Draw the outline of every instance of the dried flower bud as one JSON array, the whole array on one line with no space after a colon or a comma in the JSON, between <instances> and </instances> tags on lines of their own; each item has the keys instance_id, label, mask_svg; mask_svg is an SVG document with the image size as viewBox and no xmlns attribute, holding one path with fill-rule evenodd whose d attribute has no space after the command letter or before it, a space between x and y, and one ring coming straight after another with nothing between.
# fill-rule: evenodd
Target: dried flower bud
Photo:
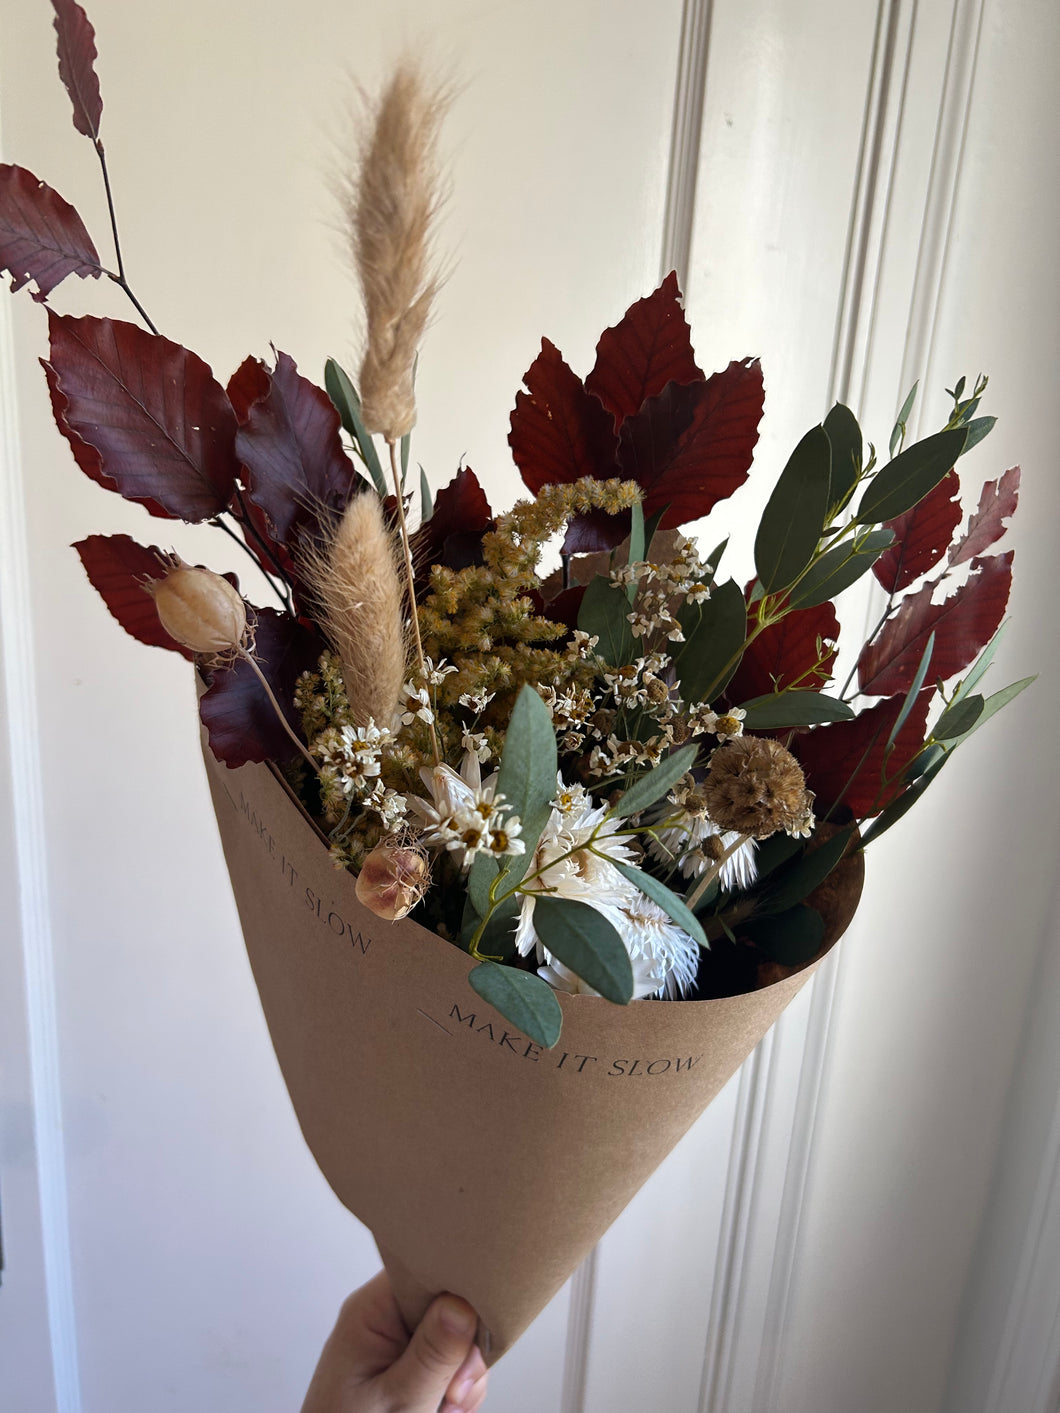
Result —
<instances>
[{"instance_id":1,"label":"dried flower bud","mask_svg":"<svg viewBox=\"0 0 1060 1413\"><path fill-rule=\"evenodd\" d=\"M366 858L356 881L355 889L358 900L376 915L387 920L399 920L408 914L425 893L429 880L429 865L422 850L397 844L384 842L376 846Z\"/></svg>"},{"instance_id":2,"label":"dried flower bud","mask_svg":"<svg viewBox=\"0 0 1060 1413\"><path fill-rule=\"evenodd\" d=\"M177 557L172 567L168 567L164 578L146 583L145 588L152 596L162 626L173 639L196 654L215 655L236 652L244 646L247 635L246 607L239 593L227 580L207 569L189 566Z\"/></svg>"},{"instance_id":3,"label":"dried flower bud","mask_svg":"<svg viewBox=\"0 0 1060 1413\"><path fill-rule=\"evenodd\" d=\"M780 830L797 831L805 826L812 799L805 787L804 775L796 759L774 740L748 736L731 739L713 751L702 791L710 819L723 831L733 831L760 839Z\"/></svg>"}]
</instances>

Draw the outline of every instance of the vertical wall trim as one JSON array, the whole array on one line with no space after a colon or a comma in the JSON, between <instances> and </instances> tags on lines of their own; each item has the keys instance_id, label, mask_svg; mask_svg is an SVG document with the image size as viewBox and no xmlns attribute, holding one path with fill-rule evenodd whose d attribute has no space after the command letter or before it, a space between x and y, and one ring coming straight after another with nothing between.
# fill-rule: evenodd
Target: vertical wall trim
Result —
<instances>
[{"instance_id":1,"label":"vertical wall trim","mask_svg":"<svg viewBox=\"0 0 1060 1413\"><path fill-rule=\"evenodd\" d=\"M597 1249L594 1249L571 1278L570 1303L560 1413L584 1413L587 1379L590 1336L595 1298L597 1261Z\"/></svg>"},{"instance_id":2,"label":"vertical wall trim","mask_svg":"<svg viewBox=\"0 0 1060 1413\"><path fill-rule=\"evenodd\" d=\"M24 499L22 490L11 312L6 298L0 304L0 476L3 487L0 508L0 638L2 645L18 892L18 909L24 960L31 1082L48 1317L58 1413L81 1413L72 1277L47 858L37 711Z\"/></svg>"},{"instance_id":3,"label":"vertical wall trim","mask_svg":"<svg viewBox=\"0 0 1060 1413\"><path fill-rule=\"evenodd\" d=\"M660 265L660 279L675 269L682 291L687 289L691 245L713 6L713 0L684 0L679 47Z\"/></svg>"},{"instance_id":4,"label":"vertical wall trim","mask_svg":"<svg viewBox=\"0 0 1060 1413\"><path fill-rule=\"evenodd\" d=\"M872 363L879 281L889 224L917 18L917 1L880 0L870 80L833 356L831 398L849 399L856 386L861 402ZM954 0L913 291L911 296L898 399L918 376L929 384L937 321L945 281L954 209L958 195L985 0ZM780 1406L779 1388L794 1279L801 1246L801 1215L811 1181L816 1132L832 1061L835 1005L844 960L841 951L827 958L814 981L768 1299L754 1405L764 1410ZM904 47L899 79L897 63ZM868 606L872 618L879 604Z\"/></svg>"},{"instance_id":5,"label":"vertical wall trim","mask_svg":"<svg viewBox=\"0 0 1060 1413\"><path fill-rule=\"evenodd\" d=\"M12 798L13 834L16 849L17 913L23 951L31 1086L47 1309L57 1413L80 1413L81 1403L71 1257L46 838L39 737L25 501L22 477L12 313L6 289L0 303L0 637Z\"/></svg>"}]
</instances>

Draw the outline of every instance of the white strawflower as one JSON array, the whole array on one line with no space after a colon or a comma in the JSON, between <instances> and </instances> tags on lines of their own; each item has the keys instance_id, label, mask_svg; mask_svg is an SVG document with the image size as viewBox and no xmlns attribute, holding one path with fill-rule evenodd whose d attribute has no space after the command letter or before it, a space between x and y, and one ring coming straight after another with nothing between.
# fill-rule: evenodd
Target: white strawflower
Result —
<instances>
[{"instance_id":1,"label":"white strawflower","mask_svg":"<svg viewBox=\"0 0 1060 1413\"><path fill-rule=\"evenodd\" d=\"M734 831L721 830L705 813L685 815L675 826L658 829L648 843L648 851L652 858L664 863L677 861L680 873L684 879L697 878L741 837ZM756 878L755 842L749 838L729 856L722 865L718 875L722 889L749 888Z\"/></svg>"},{"instance_id":2,"label":"white strawflower","mask_svg":"<svg viewBox=\"0 0 1060 1413\"><path fill-rule=\"evenodd\" d=\"M634 858L625 838L615 836L624 823L618 819L605 819L607 807L595 805L590 795L579 785L568 786L560 777L552 812L527 873L540 875L527 885L532 891L523 895L515 937L516 948L523 957L536 950L542 977L557 989L596 994L548 952L534 928L535 893L581 902L595 908L615 927L632 960L634 976L633 1000L662 993L676 995L689 988L695 977L699 959L699 945L679 928L615 867L615 861L630 864Z\"/></svg>"}]
</instances>

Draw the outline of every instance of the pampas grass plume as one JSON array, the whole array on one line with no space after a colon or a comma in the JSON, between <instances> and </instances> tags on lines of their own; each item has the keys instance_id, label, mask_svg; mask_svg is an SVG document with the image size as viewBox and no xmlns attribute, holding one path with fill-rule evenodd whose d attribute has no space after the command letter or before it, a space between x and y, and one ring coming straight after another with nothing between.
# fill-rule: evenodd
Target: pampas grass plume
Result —
<instances>
[{"instance_id":1,"label":"pampas grass plume","mask_svg":"<svg viewBox=\"0 0 1060 1413\"><path fill-rule=\"evenodd\" d=\"M334 538L314 555L305 570L319 605L320 625L340 658L352 719L361 727L371 718L377 725L390 727L400 698L406 672L406 640L404 628L403 594L396 539L385 523L381 502L373 492L365 491L353 496L335 530Z\"/></svg>"},{"instance_id":2,"label":"pampas grass plume","mask_svg":"<svg viewBox=\"0 0 1060 1413\"><path fill-rule=\"evenodd\" d=\"M444 91L429 85L413 61L401 62L372 108L371 129L361 156L359 172L345 193L345 208L353 261L362 288L367 328L360 383L364 423L369 432L380 432L390 444L399 441L415 423L414 364L440 280L431 263L430 239L432 222L439 205L436 150L439 126L449 101Z\"/></svg>"}]
</instances>

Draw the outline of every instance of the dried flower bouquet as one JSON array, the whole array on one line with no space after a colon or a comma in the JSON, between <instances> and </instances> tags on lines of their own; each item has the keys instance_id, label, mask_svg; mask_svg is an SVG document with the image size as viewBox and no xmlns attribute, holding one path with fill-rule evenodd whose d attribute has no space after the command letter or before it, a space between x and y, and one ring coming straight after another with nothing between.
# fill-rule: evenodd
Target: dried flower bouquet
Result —
<instances>
[{"instance_id":1,"label":"dried flower bouquet","mask_svg":"<svg viewBox=\"0 0 1060 1413\"><path fill-rule=\"evenodd\" d=\"M378 99L346 201L351 256L363 290L366 336L358 388L335 361L318 389L280 352L272 365L250 356L222 388L202 360L157 332L127 281L110 202L116 269L106 269L76 210L24 168L0 166L0 266L44 304L66 276L113 279L130 297L141 323L48 313L50 349L44 365L55 420L84 473L159 517L216 524L256 563L280 607L251 607L235 582L119 535L92 535L76 546L92 583L129 634L195 660L205 684L200 710L214 755L230 767L274 761L328 836L335 863L357 875L357 898L380 919L411 917L472 956L471 987L538 1046L555 1046L563 1019L556 992L596 994L615 1002L741 995L808 964L826 945L826 890L854 884L849 860L909 810L963 741L1032 679L985 696L977 690L995 649L1010 589L1012 554L993 550L1018 501L1018 467L987 483L965 524L956 466L994 423L978 413L987 380L956 383L946 426L907 445L908 396L881 459L841 404L799 441L773 488L755 539L753 570L724 578L725 539L704 554L680 529L707 516L749 476L763 405L762 371L751 358L706 377L696 362L674 274L601 335L594 367L582 381L546 338L515 399L509 444L529 496L497 515L466 465L433 498L425 473L408 489L416 359L438 285L429 250L437 196L435 142L445 101L404 65ZM54 0L61 77L107 179L92 27L73 0ZM840 627L833 600L870 570L888 595L844 687L831 687ZM560 536L559 569L547 569L547 552Z\"/></svg>"}]
</instances>

